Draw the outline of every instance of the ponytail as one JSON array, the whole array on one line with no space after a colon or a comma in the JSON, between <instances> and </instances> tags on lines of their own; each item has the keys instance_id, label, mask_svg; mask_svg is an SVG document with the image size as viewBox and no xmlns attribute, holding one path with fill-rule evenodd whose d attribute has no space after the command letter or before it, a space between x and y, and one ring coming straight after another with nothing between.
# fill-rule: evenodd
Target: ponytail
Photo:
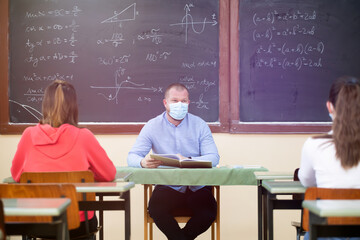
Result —
<instances>
[{"instance_id":1,"label":"ponytail","mask_svg":"<svg viewBox=\"0 0 360 240\"><path fill-rule=\"evenodd\" d=\"M360 82L355 78L350 78L345 85L342 86L337 97L335 108L336 117L335 117L333 125L333 137L336 151L336 155L338 159L340 159L342 167L346 169L351 168L357 166L360 160Z\"/></svg>"}]
</instances>

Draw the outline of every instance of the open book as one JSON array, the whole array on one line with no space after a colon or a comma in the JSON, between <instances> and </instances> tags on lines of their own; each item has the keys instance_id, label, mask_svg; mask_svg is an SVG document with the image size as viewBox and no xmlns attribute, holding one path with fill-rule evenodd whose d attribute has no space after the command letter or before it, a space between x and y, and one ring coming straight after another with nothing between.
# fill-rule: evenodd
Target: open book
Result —
<instances>
[{"instance_id":1,"label":"open book","mask_svg":"<svg viewBox=\"0 0 360 240\"><path fill-rule=\"evenodd\" d=\"M150 154L150 157L157 160L161 160L162 161L164 166L169 166L183 168L211 168L212 166L212 162L210 161L191 159L186 159L180 160L178 156L175 154Z\"/></svg>"}]
</instances>

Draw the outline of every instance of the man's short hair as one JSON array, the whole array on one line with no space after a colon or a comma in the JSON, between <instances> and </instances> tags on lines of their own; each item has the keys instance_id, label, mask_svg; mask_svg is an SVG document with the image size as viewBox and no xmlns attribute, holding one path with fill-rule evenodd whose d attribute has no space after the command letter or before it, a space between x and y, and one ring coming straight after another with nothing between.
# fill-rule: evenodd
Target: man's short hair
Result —
<instances>
[{"instance_id":1,"label":"man's short hair","mask_svg":"<svg viewBox=\"0 0 360 240\"><path fill-rule=\"evenodd\" d=\"M168 96L169 92L172 88L176 88L175 89L180 91L182 90L186 90L188 93L189 95L189 91L186 86L180 83L173 83L171 84L166 88L164 96L166 98Z\"/></svg>"}]
</instances>

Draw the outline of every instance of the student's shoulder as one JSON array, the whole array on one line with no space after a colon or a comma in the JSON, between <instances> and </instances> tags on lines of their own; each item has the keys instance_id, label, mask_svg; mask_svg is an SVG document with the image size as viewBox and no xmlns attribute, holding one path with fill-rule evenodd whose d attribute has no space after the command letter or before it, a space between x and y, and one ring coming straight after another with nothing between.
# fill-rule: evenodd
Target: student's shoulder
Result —
<instances>
[{"instance_id":1,"label":"student's shoulder","mask_svg":"<svg viewBox=\"0 0 360 240\"><path fill-rule=\"evenodd\" d=\"M304 148L313 149L315 150L316 149L327 147L332 145L333 143L332 139L330 138L324 137L320 137L316 136L314 137L310 137L306 140L304 144Z\"/></svg>"},{"instance_id":2,"label":"student's shoulder","mask_svg":"<svg viewBox=\"0 0 360 240\"><path fill-rule=\"evenodd\" d=\"M79 136L82 137L95 137L95 135L87 128L78 128ZM76 128L75 125L74 128Z\"/></svg>"}]
</instances>

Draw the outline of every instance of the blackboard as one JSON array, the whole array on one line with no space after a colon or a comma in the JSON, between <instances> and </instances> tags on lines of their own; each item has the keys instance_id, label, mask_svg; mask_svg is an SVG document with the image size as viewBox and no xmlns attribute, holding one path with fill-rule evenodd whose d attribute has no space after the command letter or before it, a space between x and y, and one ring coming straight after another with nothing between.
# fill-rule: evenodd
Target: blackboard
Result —
<instances>
[{"instance_id":1,"label":"blackboard","mask_svg":"<svg viewBox=\"0 0 360 240\"><path fill-rule=\"evenodd\" d=\"M239 118L241 122L249 123L262 122L269 123L273 122L284 123L325 123L330 121L325 105L331 83L338 77L344 75L351 75L360 77L360 1L353 0L241 0L239 5Z\"/></svg>"},{"instance_id":2,"label":"blackboard","mask_svg":"<svg viewBox=\"0 0 360 240\"><path fill-rule=\"evenodd\" d=\"M181 82L190 89L190 112L202 117L206 122L219 122L219 0L193 0L189 1L147 0L134 1L128 0L9 0L9 9L9 120L10 124L39 122L42 98L46 86L55 79L63 79L73 84L77 90L80 122L89 123L133 123L145 122L164 111L162 101L165 89L170 83Z\"/></svg>"}]
</instances>

